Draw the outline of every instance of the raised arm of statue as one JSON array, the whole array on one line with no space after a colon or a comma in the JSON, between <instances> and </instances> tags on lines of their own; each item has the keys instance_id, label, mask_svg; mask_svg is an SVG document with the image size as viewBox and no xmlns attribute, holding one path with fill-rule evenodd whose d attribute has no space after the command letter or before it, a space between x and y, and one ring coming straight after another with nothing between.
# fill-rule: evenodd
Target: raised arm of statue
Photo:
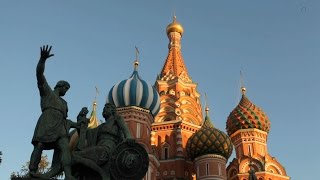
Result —
<instances>
[{"instance_id":1,"label":"raised arm of statue","mask_svg":"<svg viewBox=\"0 0 320 180\"><path fill-rule=\"evenodd\" d=\"M40 48L41 52L39 62L38 62L36 70L37 82L40 93L41 96L45 95L45 84L47 84L46 79L44 75L45 65L46 60L52 56L54 56L54 54L50 54L51 48L53 47L48 47L48 45L41 47Z\"/></svg>"}]
</instances>

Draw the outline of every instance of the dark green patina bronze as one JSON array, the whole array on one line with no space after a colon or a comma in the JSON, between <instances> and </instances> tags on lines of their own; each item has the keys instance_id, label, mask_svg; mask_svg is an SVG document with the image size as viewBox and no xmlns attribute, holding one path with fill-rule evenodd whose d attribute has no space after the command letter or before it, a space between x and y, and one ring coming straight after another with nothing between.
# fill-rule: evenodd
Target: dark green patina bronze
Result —
<instances>
[{"instance_id":1,"label":"dark green patina bronze","mask_svg":"<svg viewBox=\"0 0 320 180\"><path fill-rule=\"evenodd\" d=\"M68 107L66 101L62 99L70 87L69 83L65 81L59 81L53 90L49 86L44 75L45 63L47 59L53 56L50 52L52 47L44 46L41 49L41 56L37 66L37 78L41 101L41 107L42 113L37 123L32 141L34 149L31 155L30 164L30 177L45 179L49 179L64 171L66 179L71 180L75 179L98 180L120 180L124 179L139 180L143 178L148 169L149 160L146 150L132 138L131 134L122 116L117 114L115 105L109 103L105 104L102 114L106 121L94 129L88 129L88 124L89 120L86 116L89 110L86 107L82 108L77 117L77 123L67 119ZM36 174L43 149L44 151L49 149L54 149L53 161L51 169L44 174ZM75 128L79 135L76 148L71 150L69 148L69 132L70 128Z\"/></svg>"}]
</instances>

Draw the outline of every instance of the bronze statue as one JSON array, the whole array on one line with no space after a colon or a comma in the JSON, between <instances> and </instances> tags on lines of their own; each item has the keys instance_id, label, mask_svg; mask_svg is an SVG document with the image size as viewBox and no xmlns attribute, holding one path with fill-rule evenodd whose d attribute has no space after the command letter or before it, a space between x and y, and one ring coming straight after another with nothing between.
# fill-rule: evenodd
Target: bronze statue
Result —
<instances>
[{"instance_id":1,"label":"bronze statue","mask_svg":"<svg viewBox=\"0 0 320 180\"><path fill-rule=\"evenodd\" d=\"M67 102L62 98L66 93L70 87L70 84L66 81L58 81L53 91L50 87L44 75L45 65L48 58L49 58L55 55L50 53L51 49L48 45L40 48L41 54L36 70L37 83L40 95L41 101L40 103L42 112L37 122L32 140L34 147L33 151L31 155L29 168L31 177L38 176L36 174L43 150L55 149L55 154L58 150L61 154L61 162L66 178L71 180L76 179L72 176L71 167L71 155L68 146L69 141L68 136L68 132L71 127L76 127L79 125L77 123L73 122L67 118L68 109Z\"/></svg>"},{"instance_id":2,"label":"bronze statue","mask_svg":"<svg viewBox=\"0 0 320 180\"><path fill-rule=\"evenodd\" d=\"M102 114L106 121L94 129L85 129L85 131L78 128L78 132L86 134L80 136L79 143L84 140L80 137L86 137L85 141L86 145L83 149L79 149L80 146L72 152L72 164L74 176L81 179L98 180L108 180L112 179L114 180L129 179L134 180L143 178L148 168L149 161L148 160L148 155L145 149L140 145L136 143L132 137L130 132L122 117L116 113L116 108L113 104L107 103L104 108ZM50 178L62 171L61 166L56 166L41 177L46 178ZM83 115L78 117L78 121L83 122L87 122L86 117Z\"/></svg>"},{"instance_id":3,"label":"bronze statue","mask_svg":"<svg viewBox=\"0 0 320 180\"><path fill-rule=\"evenodd\" d=\"M105 119L105 123L101 124L97 128L86 130L87 143L87 147L79 151L73 151L72 156L75 163L78 163L89 167L100 174L103 180L110 179L110 176L106 170L101 167L107 163L110 159L113 152L115 148L120 142L125 141L127 142L129 146L134 144L135 140L133 139L129 130L122 117L116 113L116 108L113 104L107 103L104 108L102 114ZM79 139L79 143L83 140ZM81 138L81 132L80 135Z\"/></svg>"},{"instance_id":4,"label":"bronze statue","mask_svg":"<svg viewBox=\"0 0 320 180\"><path fill-rule=\"evenodd\" d=\"M128 127L124 121L123 117L117 114L115 105L109 103L105 104L102 114L106 121L94 129L87 129L89 120L86 116L88 112L87 108L82 108L77 118L77 123L67 119L68 108L67 103L61 96L64 96L70 87L68 81L59 81L53 90L49 86L44 75L45 65L47 59L53 56L50 52L52 47L44 46L40 48L41 54L36 71L38 85L41 101L41 107L42 113L38 120L32 141L34 148L31 155L29 169L31 177L43 178L48 179L58 174L63 170L67 180L83 179L92 180L124 180L129 179L133 180L142 179L148 169L149 160L146 150L133 139ZM51 169L44 174L37 174L37 171L41 156L43 150L48 150L54 149L53 161ZM78 145L70 154L69 143L69 132L70 128L76 128L79 135Z\"/></svg>"}]
</instances>

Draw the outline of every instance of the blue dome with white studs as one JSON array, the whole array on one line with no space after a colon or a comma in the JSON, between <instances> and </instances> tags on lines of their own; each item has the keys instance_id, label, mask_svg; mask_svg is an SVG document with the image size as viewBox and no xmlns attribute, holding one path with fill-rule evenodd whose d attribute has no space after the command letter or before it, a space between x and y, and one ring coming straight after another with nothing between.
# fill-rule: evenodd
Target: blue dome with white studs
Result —
<instances>
[{"instance_id":1,"label":"blue dome with white studs","mask_svg":"<svg viewBox=\"0 0 320 180\"><path fill-rule=\"evenodd\" d=\"M160 109L160 97L156 89L145 81L140 78L137 69L138 63L136 60L135 64L135 68L130 78L129 79L123 80L114 85L109 92L107 99L107 102L113 103L116 107L120 107L135 106L150 110L151 114L154 116L156 116Z\"/></svg>"}]
</instances>

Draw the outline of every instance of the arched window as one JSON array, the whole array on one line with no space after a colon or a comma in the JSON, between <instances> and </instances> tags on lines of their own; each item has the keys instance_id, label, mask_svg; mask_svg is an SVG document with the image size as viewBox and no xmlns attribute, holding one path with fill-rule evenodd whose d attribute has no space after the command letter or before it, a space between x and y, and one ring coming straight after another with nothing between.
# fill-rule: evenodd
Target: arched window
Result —
<instances>
[{"instance_id":1,"label":"arched window","mask_svg":"<svg viewBox=\"0 0 320 180\"><path fill-rule=\"evenodd\" d=\"M136 138L141 138L141 124L139 123L137 123L136 136Z\"/></svg>"},{"instance_id":2,"label":"arched window","mask_svg":"<svg viewBox=\"0 0 320 180\"><path fill-rule=\"evenodd\" d=\"M170 148L169 144L165 142L162 146L162 159L169 159L169 154L170 150L169 152Z\"/></svg>"},{"instance_id":3,"label":"arched window","mask_svg":"<svg viewBox=\"0 0 320 180\"><path fill-rule=\"evenodd\" d=\"M248 155L251 156L252 156L252 147L249 143L248 148Z\"/></svg>"}]
</instances>

